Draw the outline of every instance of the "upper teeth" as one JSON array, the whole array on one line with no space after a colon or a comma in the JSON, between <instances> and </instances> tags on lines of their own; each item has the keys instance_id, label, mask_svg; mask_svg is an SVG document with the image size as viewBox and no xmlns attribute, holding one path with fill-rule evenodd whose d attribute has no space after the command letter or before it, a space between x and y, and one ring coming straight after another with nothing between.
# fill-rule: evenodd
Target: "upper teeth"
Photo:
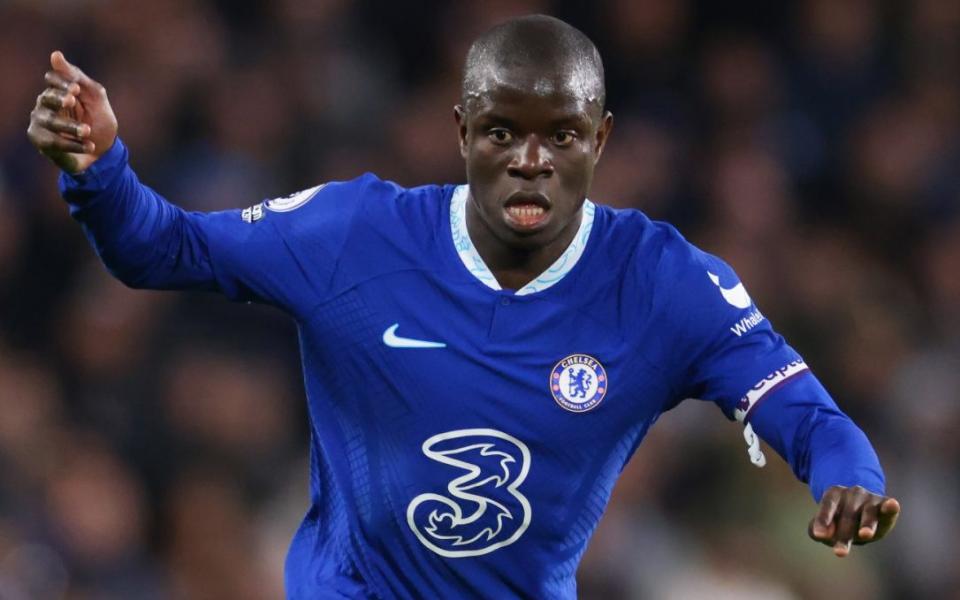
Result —
<instances>
[{"instance_id":1,"label":"upper teeth","mask_svg":"<svg viewBox=\"0 0 960 600\"><path fill-rule=\"evenodd\" d=\"M541 215L544 211L543 207L532 205L525 205L521 206L512 206L508 208L511 214L518 217L532 217Z\"/></svg>"}]
</instances>

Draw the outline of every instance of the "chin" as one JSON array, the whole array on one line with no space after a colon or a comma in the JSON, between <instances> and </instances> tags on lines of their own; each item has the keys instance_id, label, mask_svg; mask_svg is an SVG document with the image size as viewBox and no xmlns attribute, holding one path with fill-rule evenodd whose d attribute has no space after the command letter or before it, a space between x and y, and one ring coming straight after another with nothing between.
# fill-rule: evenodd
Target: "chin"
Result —
<instances>
[{"instance_id":1,"label":"chin","mask_svg":"<svg viewBox=\"0 0 960 600\"><path fill-rule=\"evenodd\" d=\"M552 230L554 228L541 228L533 230L515 228L503 222L500 234L498 236L503 243L518 250L530 251L537 250L548 245L558 237L561 232Z\"/></svg>"}]
</instances>

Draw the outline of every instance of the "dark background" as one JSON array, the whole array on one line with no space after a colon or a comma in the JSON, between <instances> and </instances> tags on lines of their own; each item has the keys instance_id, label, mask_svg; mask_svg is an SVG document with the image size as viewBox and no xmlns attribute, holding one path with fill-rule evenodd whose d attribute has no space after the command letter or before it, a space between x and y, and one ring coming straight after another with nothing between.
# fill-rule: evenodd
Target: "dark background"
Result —
<instances>
[{"instance_id":1,"label":"dark background","mask_svg":"<svg viewBox=\"0 0 960 600\"><path fill-rule=\"evenodd\" d=\"M596 40L607 66L608 100L617 122L590 196L597 202L634 207L676 224L690 239L733 264L763 312L799 351L874 442L904 514L891 539L841 560L805 537L815 506L808 491L768 449L771 464L759 471L749 464L739 429L711 406L690 401L660 420L625 472L579 572L583 598L947 598L960 589L960 476L960 2L840 0L747 3L668 0L461 2L6 0L0 10L0 599L269 598L282 595L282 556L307 503L306 419L294 328L280 313L207 295L130 291L107 276L56 194L56 171L31 148L24 132L52 50L60 49L107 88L141 179L183 206L199 210L240 207L368 170L406 185L464 181L452 115L464 52L475 34L511 15L543 11L567 19Z\"/></svg>"}]
</instances>

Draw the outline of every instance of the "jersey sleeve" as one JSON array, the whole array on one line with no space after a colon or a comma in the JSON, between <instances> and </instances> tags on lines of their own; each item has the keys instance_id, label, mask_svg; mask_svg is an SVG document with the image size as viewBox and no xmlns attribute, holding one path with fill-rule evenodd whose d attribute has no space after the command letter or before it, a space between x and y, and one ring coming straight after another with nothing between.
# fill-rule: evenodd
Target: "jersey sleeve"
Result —
<instances>
[{"instance_id":1,"label":"jersey sleeve","mask_svg":"<svg viewBox=\"0 0 960 600\"><path fill-rule=\"evenodd\" d=\"M763 403L755 406L749 413L747 426L788 462L797 478L808 484L815 500L819 501L826 490L833 485L850 486L859 485L874 493L883 495L885 491L885 478L877 456L865 434L836 404L814 375L808 371L780 389L770 391Z\"/></svg>"},{"instance_id":2,"label":"jersey sleeve","mask_svg":"<svg viewBox=\"0 0 960 600\"><path fill-rule=\"evenodd\" d=\"M701 251L674 233L675 238L667 242L659 267L659 279L665 285L657 300L673 334L670 344L679 398L695 398L715 402L728 418L744 421L751 408L769 392L808 370L800 355L779 336L754 303L732 268L719 258Z\"/></svg>"},{"instance_id":3,"label":"jersey sleeve","mask_svg":"<svg viewBox=\"0 0 960 600\"><path fill-rule=\"evenodd\" d=\"M356 199L364 193L366 179L327 184L284 198L262 202L249 208L206 213L186 211L165 200L161 195L141 183L128 164L128 151L119 138L110 150L86 171L77 175L61 174L60 192L69 205L72 216L79 221L98 255L111 273L130 287L154 289L189 289L218 291L236 301L255 301L274 305L294 314L308 310L327 294L357 204Z\"/></svg>"},{"instance_id":4,"label":"jersey sleeve","mask_svg":"<svg viewBox=\"0 0 960 600\"><path fill-rule=\"evenodd\" d=\"M751 460L760 467L764 461L756 435L768 443L787 461L798 478L809 485L816 500L832 485L860 485L875 493L883 494L885 482L878 458L863 432L844 414L810 370L803 358L778 335L754 303L733 269L720 259L697 249L677 235L666 247L660 261L659 278L667 283L663 297L658 299L672 332L672 363L676 366L675 403L686 397L714 401L728 418L743 422Z\"/></svg>"}]
</instances>

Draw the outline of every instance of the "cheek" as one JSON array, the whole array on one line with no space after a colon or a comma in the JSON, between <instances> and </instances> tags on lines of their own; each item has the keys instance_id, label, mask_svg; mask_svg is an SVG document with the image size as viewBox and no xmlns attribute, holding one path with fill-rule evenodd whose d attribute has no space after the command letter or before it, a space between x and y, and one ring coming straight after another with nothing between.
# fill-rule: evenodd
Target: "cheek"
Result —
<instances>
[{"instance_id":1,"label":"cheek","mask_svg":"<svg viewBox=\"0 0 960 600\"><path fill-rule=\"evenodd\" d=\"M594 167L593 157L586 148L582 148L580 152L572 153L563 157L563 167L562 172L567 174L567 183L569 187L579 189L584 189L589 185L592 178Z\"/></svg>"},{"instance_id":2,"label":"cheek","mask_svg":"<svg viewBox=\"0 0 960 600\"><path fill-rule=\"evenodd\" d=\"M470 177L472 182L476 179L475 183L488 184L495 180L500 172L505 172L505 166L501 164L503 161L502 153L491 151L487 144L474 144L469 149L466 161L467 172Z\"/></svg>"}]
</instances>

